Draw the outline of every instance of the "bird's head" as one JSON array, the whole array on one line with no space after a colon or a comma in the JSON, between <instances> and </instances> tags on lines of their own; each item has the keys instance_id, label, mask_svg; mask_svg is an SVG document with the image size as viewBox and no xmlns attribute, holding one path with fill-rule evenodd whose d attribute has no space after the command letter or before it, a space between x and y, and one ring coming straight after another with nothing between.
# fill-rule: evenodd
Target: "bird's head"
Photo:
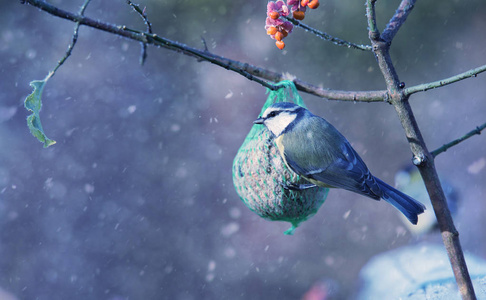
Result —
<instances>
[{"instance_id":1,"label":"bird's head","mask_svg":"<svg viewBox=\"0 0 486 300\"><path fill-rule=\"evenodd\" d=\"M302 107L293 103L287 102L281 102L270 105L258 119L254 121L254 124L263 124L277 137L290 128L294 125L298 117L305 109Z\"/></svg>"}]
</instances>

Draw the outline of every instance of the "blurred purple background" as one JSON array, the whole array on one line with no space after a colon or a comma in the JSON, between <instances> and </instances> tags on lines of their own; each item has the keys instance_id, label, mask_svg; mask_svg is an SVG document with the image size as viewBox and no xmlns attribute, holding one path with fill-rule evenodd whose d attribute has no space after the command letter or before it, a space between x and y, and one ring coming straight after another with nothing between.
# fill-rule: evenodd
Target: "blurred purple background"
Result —
<instances>
[{"instance_id":1,"label":"blurred purple background","mask_svg":"<svg viewBox=\"0 0 486 300\"><path fill-rule=\"evenodd\" d=\"M0 28L0 287L18 299L300 299L316 282L331 282L340 289L338 298L353 298L358 287L358 271L373 255L417 241L406 229L393 207L345 191L332 190L318 213L298 228L294 236L283 235L289 224L261 220L241 203L232 185L231 162L266 99L264 88L232 72L168 50L149 47L146 65L139 66L140 44L83 26L71 57L45 86L41 116L46 134L58 143L46 150L28 131L23 101L30 92L29 81L44 78L65 53L75 25L15 1L1 1ZM385 85L372 54L336 46L297 28L286 40L285 51L279 51L264 30L266 1L143 1L156 34L202 49L201 36L213 53L285 73L327 88L349 90L383 90ZM486 63L486 2L479 0L442 2L420 0L392 44L392 56L401 79L408 86L442 79ZM392 105L336 102L301 94L310 110L334 124L347 137L375 175L392 184L395 172L411 161L411 152ZM486 200L486 138L481 134L436 157L438 172L454 184L462 200L456 220L464 250L485 258L486 254L485 220ZM464 134L486 121L486 78L483 74L453 85L412 96L411 102L430 151ZM319 9L307 13L306 24L355 43L368 43L364 1L322 1ZM85 13L88 17L143 30L144 26L138 15L123 1L92 1ZM378 25L382 29L400 1L378 1L377 5ZM49 1L68 11L78 11L83 1ZM440 243L440 235L436 232L426 239Z\"/></svg>"}]
</instances>

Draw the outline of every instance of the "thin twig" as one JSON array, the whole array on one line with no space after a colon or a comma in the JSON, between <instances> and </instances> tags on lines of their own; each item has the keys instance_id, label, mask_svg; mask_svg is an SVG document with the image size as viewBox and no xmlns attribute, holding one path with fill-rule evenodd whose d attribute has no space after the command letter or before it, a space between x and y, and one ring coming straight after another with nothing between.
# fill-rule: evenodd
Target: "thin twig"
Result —
<instances>
[{"instance_id":1,"label":"thin twig","mask_svg":"<svg viewBox=\"0 0 486 300\"><path fill-rule=\"evenodd\" d=\"M127 0L127 3L140 15L147 27L147 32L149 33L153 33L152 30L152 24L149 22L145 9L140 9L139 5L135 4L129 0ZM147 57L147 44L142 42L141 45L141 51L140 64L143 66Z\"/></svg>"},{"instance_id":2,"label":"thin twig","mask_svg":"<svg viewBox=\"0 0 486 300\"><path fill-rule=\"evenodd\" d=\"M380 35L376 23L375 4L376 0L367 0L366 11L367 20L368 24L369 36L372 41L378 39Z\"/></svg>"},{"instance_id":3,"label":"thin twig","mask_svg":"<svg viewBox=\"0 0 486 300\"><path fill-rule=\"evenodd\" d=\"M162 47L173 51L177 51L189 56L204 60L224 68L238 73L253 81L257 82L266 87L272 89L278 88L269 82L278 82L285 79L283 74L271 71L263 68L222 57L206 51L193 48L175 41L160 37L155 34L149 34L123 26L119 26L106 23L60 9L43 1L37 0L25 0L25 2L42 10L52 15L100 30L128 38L136 41L154 45L158 47ZM384 102L387 98L387 91L357 91L355 92L334 90L321 88L297 79L293 79L298 90L331 100L338 100L360 102Z\"/></svg>"},{"instance_id":4,"label":"thin twig","mask_svg":"<svg viewBox=\"0 0 486 300\"><path fill-rule=\"evenodd\" d=\"M204 47L204 51L206 52L210 52L209 51L205 38L204 40L204 37L201 36L201 41Z\"/></svg>"},{"instance_id":5,"label":"thin twig","mask_svg":"<svg viewBox=\"0 0 486 300\"><path fill-rule=\"evenodd\" d=\"M463 136L446 144L435 150L430 152L433 157L436 157L437 155L446 151L450 148L462 142L475 135L480 135L482 130L486 129L486 123L485 123L480 126L477 127Z\"/></svg>"},{"instance_id":6,"label":"thin twig","mask_svg":"<svg viewBox=\"0 0 486 300\"><path fill-rule=\"evenodd\" d=\"M65 54L58 63L54 69L50 72L46 78L47 79L48 79L54 75L55 73L67 59L71 54L77 41L80 24L80 22L76 22L76 23L73 34L71 43L69 45L67 50ZM79 15L83 16L86 9L90 1L91 0L85 0L79 11Z\"/></svg>"},{"instance_id":7,"label":"thin twig","mask_svg":"<svg viewBox=\"0 0 486 300\"><path fill-rule=\"evenodd\" d=\"M436 88L445 86L458 81L472 77L476 77L479 74L486 71L486 65L481 66L456 75L448 78L433 82L418 85L414 86L404 89L404 94L409 95L419 92L421 92Z\"/></svg>"},{"instance_id":8,"label":"thin twig","mask_svg":"<svg viewBox=\"0 0 486 300\"><path fill-rule=\"evenodd\" d=\"M140 9L140 6L137 4L135 4L129 0L127 0L127 3L140 15L147 27L147 32L152 33L152 25L149 21L146 13L145 10Z\"/></svg>"},{"instance_id":9,"label":"thin twig","mask_svg":"<svg viewBox=\"0 0 486 300\"><path fill-rule=\"evenodd\" d=\"M404 23L410 13L414 7L416 0L403 0L400 4L398 8L393 16L390 20L386 27L381 36L382 39L387 42L391 42L394 37L400 28Z\"/></svg>"},{"instance_id":10,"label":"thin twig","mask_svg":"<svg viewBox=\"0 0 486 300\"><path fill-rule=\"evenodd\" d=\"M285 17L288 21L295 25L295 26L303 28L303 29L312 33L323 39L331 42L339 46L344 46L350 48L366 51L370 51L372 46L368 45L362 45L349 42L332 36L326 33L313 28L305 24L300 21L293 18L287 17Z\"/></svg>"},{"instance_id":11,"label":"thin twig","mask_svg":"<svg viewBox=\"0 0 486 300\"><path fill-rule=\"evenodd\" d=\"M383 75L387 88L389 99L386 100L391 103L391 98L399 96L400 90L400 82L389 52L391 42L386 42L382 40L376 24L376 15L375 6L376 0L367 0L366 5L366 14L368 25L368 30L369 38L372 44L372 49L378 64L379 68Z\"/></svg>"}]
</instances>

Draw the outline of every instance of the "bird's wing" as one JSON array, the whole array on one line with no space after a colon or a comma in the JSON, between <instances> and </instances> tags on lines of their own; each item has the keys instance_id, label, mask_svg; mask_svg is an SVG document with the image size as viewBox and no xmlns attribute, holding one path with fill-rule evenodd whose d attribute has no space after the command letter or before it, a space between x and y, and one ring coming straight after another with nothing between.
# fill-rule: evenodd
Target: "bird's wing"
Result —
<instances>
[{"instance_id":1,"label":"bird's wing","mask_svg":"<svg viewBox=\"0 0 486 300\"><path fill-rule=\"evenodd\" d=\"M346 139L330 124L320 117L315 116L302 127L287 133L285 138L282 143L284 147L284 155L288 165L297 173L306 177L323 183L327 185L352 191L378 200L382 194L381 190L365 164ZM292 145L285 141L293 141Z\"/></svg>"}]
</instances>

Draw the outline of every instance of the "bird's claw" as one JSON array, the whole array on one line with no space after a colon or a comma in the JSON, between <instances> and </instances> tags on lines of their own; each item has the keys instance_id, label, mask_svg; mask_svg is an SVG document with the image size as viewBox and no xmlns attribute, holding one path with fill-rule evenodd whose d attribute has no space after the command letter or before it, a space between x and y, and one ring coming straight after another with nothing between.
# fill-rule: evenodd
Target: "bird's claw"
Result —
<instances>
[{"instance_id":1,"label":"bird's claw","mask_svg":"<svg viewBox=\"0 0 486 300\"><path fill-rule=\"evenodd\" d=\"M300 191L316 187L318 187L314 184L297 184L292 182L290 183L282 183L282 187L287 190Z\"/></svg>"}]
</instances>

